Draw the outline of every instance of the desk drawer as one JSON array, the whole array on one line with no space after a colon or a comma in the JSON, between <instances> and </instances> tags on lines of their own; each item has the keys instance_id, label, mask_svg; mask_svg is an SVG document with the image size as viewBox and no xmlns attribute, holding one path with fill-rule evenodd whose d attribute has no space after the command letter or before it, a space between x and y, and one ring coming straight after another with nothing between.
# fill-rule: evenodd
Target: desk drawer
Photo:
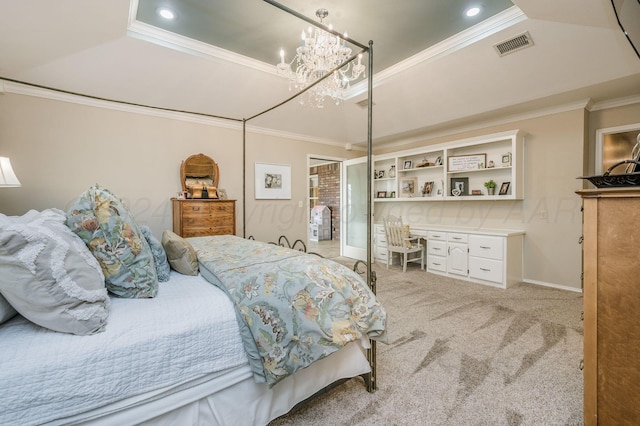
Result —
<instances>
[{"instance_id":1,"label":"desk drawer","mask_svg":"<svg viewBox=\"0 0 640 426\"><path fill-rule=\"evenodd\" d=\"M503 241L502 237L471 235L469 238L469 255L479 257L498 260L503 260L504 256Z\"/></svg>"},{"instance_id":2,"label":"desk drawer","mask_svg":"<svg viewBox=\"0 0 640 426\"><path fill-rule=\"evenodd\" d=\"M468 241L468 234L456 233L447 233L447 241L459 243L467 243Z\"/></svg>"},{"instance_id":3,"label":"desk drawer","mask_svg":"<svg viewBox=\"0 0 640 426\"><path fill-rule=\"evenodd\" d=\"M427 270L433 270L442 272L446 272L446 257L436 256L428 256L427 259Z\"/></svg>"},{"instance_id":4,"label":"desk drawer","mask_svg":"<svg viewBox=\"0 0 640 426\"><path fill-rule=\"evenodd\" d=\"M436 231L428 231L427 234L427 238L430 240L439 240L446 241L446 232Z\"/></svg>"},{"instance_id":5,"label":"desk drawer","mask_svg":"<svg viewBox=\"0 0 640 426\"><path fill-rule=\"evenodd\" d=\"M497 283L503 283L503 261L473 257L469 257L469 277L475 278Z\"/></svg>"},{"instance_id":6,"label":"desk drawer","mask_svg":"<svg viewBox=\"0 0 640 426\"><path fill-rule=\"evenodd\" d=\"M446 242L442 241L432 241L430 239L427 243L427 255L445 256L446 254Z\"/></svg>"}]
</instances>

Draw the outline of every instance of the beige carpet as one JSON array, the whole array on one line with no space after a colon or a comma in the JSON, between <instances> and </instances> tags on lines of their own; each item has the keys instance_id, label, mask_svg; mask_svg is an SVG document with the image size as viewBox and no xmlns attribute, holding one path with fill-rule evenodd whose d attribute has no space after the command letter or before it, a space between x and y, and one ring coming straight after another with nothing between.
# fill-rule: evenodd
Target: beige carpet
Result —
<instances>
[{"instance_id":1,"label":"beige carpet","mask_svg":"<svg viewBox=\"0 0 640 426\"><path fill-rule=\"evenodd\" d=\"M367 393L360 377L349 381L271 423L276 425L581 425L583 417L583 379L579 365L582 358L582 294L547 288L523 283L506 290L450 279L421 271L418 266L410 265L406 274L397 265L387 271L384 266L374 265L378 280L378 296L388 313L389 345L378 344L378 390L373 394Z\"/></svg>"}]
</instances>

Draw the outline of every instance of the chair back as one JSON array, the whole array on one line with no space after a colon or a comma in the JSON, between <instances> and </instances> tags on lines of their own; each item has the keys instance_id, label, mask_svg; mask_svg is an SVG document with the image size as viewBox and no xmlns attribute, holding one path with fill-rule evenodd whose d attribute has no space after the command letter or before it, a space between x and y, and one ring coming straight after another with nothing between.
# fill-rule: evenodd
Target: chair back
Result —
<instances>
[{"instance_id":1,"label":"chair back","mask_svg":"<svg viewBox=\"0 0 640 426\"><path fill-rule=\"evenodd\" d=\"M405 247L405 228L403 225L402 218L390 215L383 219L386 236L387 240L387 245L395 247Z\"/></svg>"}]
</instances>

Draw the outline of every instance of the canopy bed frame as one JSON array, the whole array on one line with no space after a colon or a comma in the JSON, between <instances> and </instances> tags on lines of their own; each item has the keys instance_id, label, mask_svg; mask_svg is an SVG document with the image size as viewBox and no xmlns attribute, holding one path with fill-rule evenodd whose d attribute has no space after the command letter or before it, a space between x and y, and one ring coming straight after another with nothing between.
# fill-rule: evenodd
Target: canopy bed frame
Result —
<instances>
[{"instance_id":1,"label":"canopy bed frame","mask_svg":"<svg viewBox=\"0 0 640 426\"><path fill-rule=\"evenodd\" d=\"M139 423L140 419L153 424L167 422L175 424L201 416L210 424L224 424L227 417L240 418L236 408L239 395L245 395L263 419L277 417L291 410L291 401L304 401L350 378L362 376L368 392L377 390L376 373L376 341L364 336L360 342L351 342L330 358L322 359L295 374L297 378L287 377L269 394L263 392L264 383L254 383L252 370L236 361L233 384L216 382L216 372L197 380L198 383L184 382L154 390L122 400L117 400L97 409L77 409L65 418L51 421L51 424L88 424ZM372 199L372 109L373 41L366 46L332 29L272 0L262 0L273 6L327 32L344 39L361 50L327 73L324 77L276 105L249 117L240 119L199 113L195 114L218 118L242 123L243 151L243 236L246 240L246 175L247 123L300 96L364 53L368 53L367 84L368 99L367 132L367 233L366 262L358 261L354 267L355 275L366 275L366 285L374 296L376 292L376 277L370 266L372 262ZM168 294L158 298L157 303L161 305L180 298L186 285L193 286L194 292L209 293L209 303L214 303L215 293L200 275L193 277L186 277L171 271L170 290L162 290ZM206 177L205 186L217 187L219 175L218 165L202 162L200 156L194 155L181 168L182 191L189 190L186 177L192 177L200 184L199 178ZM128 323L119 328L112 324L110 333L129 330L128 324L141 322L143 317L127 308L129 302L125 299L115 300L114 306L121 311L131 311L134 316L127 319ZM16 339L22 339L22 332L34 329L25 318L16 318L9 330L6 326L3 331L10 334L16 332ZM14 80L1 78L9 81L85 97L163 110L173 110L105 99ZM93 340L96 354L101 353L101 347L108 343L109 334L105 333ZM217 326L201 324L200 333L205 333ZM178 399L183 397L190 398L193 402L184 406ZM199 338L185 343L187 348L204 340ZM189 306L183 306L185 314L180 318L189 318ZM39 424L49 420L33 418L29 420ZM151 417L152 413L166 413L156 418ZM223 409L219 412L208 412L214 407ZM15 400L19 403L29 405L28 400ZM32 341L47 346L39 338ZM207 298L200 301L205 310ZM356 361L354 352L358 352L360 361ZM43 364L35 367L47 369L47 365ZM78 358L76 362L81 363L87 359ZM284 246L281 236L278 245ZM223 392L231 387L234 392Z\"/></svg>"}]
</instances>

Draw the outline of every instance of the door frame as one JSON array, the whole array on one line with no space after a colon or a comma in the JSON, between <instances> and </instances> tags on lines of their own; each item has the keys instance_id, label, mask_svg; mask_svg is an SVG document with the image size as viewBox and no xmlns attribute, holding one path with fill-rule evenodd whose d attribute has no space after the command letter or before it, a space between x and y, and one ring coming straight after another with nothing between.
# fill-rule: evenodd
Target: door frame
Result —
<instances>
[{"instance_id":1,"label":"door frame","mask_svg":"<svg viewBox=\"0 0 640 426\"><path fill-rule=\"evenodd\" d=\"M306 237L305 239L307 247L310 242L310 233L311 231L309 193L310 195L310 168L318 164L311 164L311 160L319 160L327 163L340 163L339 172L340 176L339 177L340 192L339 203L340 215L342 218L342 212L344 203L342 190L342 186L344 177L342 172L343 162L347 160L346 158L315 154L307 154L306 183L306 193L307 195L305 204L307 209L307 216ZM342 239L342 222L341 225L339 243ZM340 255L342 255L342 245L340 242Z\"/></svg>"}]
</instances>

